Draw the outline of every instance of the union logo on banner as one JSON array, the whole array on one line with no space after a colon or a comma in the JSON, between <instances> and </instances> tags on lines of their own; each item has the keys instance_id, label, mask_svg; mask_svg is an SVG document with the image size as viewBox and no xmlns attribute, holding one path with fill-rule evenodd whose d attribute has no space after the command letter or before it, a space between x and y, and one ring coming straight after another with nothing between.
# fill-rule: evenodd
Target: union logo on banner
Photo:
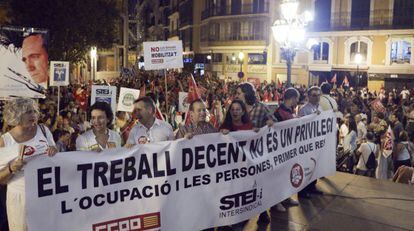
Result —
<instances>
[{"instance_id":1,"label":"union logo on banner","mask_svg":"<svg viewBox=\"0 0 414 231\"><path fill-rule=\"evenodd\" d=\"M114 220L99 223L93 225L93 231L100 231L123 230L135 230L139 231L150 230L161 227L160 213L158 211L157 213L153 213L134 216L122 218Z\"/></svg>"}]
</instances>

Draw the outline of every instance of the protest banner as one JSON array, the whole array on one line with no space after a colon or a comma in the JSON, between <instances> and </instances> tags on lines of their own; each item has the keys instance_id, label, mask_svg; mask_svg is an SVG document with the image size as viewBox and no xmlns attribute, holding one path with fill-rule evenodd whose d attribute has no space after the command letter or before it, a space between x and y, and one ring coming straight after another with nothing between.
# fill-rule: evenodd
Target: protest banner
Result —
<instances>
[{"instance_id":1,"label":"protest banner","mask_svg":"<svg viewBox=\"0 0 414 231\"><path fill-rule=\"evenodd\" d=\"M68 86L69 84L69 62L53 61L51 61L50 66L50 86Z\"/></svg>"},{"instance_id":2,"label":"protest banner","mask_svg":"<svg viewBox=\"0 0 414 231\"><path fill-rule=\"evenodd\" d=\"M48 64L48 58L47 47L46 47L48 34L47 30L41 29L16 27L10 26L1 26L0 31L0 98L20 97L37 98L44 98L49 77Z\"/></svg>"},{"instance_id":3,"label":"protest banner","mask_svg":"<svg viewBox=\"0 0 414 231\"><path fill-rule=\"evenodd\" d=\"M156 70L178 68L183 68L183 57L182 40L176 41L164 41L148 42L144 42L144 56L145 70Z\"/></svg>"},{"instance_id":4,"label":"protest banner","mask_svg":"<svg viewBox=\"0 0 414 231\"><path fill-rule=\"evenodd\" d=\"M92 85L91 96L91 105L93 105L96 101L105 102L111 105L112 111L115 112L116 110L116 93L117 91L116 86L95 85Z\"/></svg>"},{"instance_id":5,"label":"protest banner","mask_svg":"<svg viewBox=\"0 0 414 231\"><path fill-rule=\"evenodd\" d=\"M179 110L177 111L182 112L187 112L189 107L188 97L188 93L186 92L179 92Z\"/></svg>"},{"instance_id":6,"label":"protest banner","mask_svg":"<svg viewBox=\"0 0 414 231\"><path fill-rule=\"evenodd\" d=\"M224 135L217 133L194 136L191 140L183 139L138 145L131 149L110 149L100 153L86 152L59 153L52 158L42 156L26 163L25 171L27 220L30 230L145 230L150 229L175 231L190 230L198 230L232 224L251 218L302 189L315 179L335 173L336 133L336 118L332 110L300 118L277 123L273 128L264 127L257 134L253 131L239 131Z\"/></svg>"},{"instance_id":7,"label":"protest banner","mask_svg":"<svg viewBox=\"0 0 414 231\"><path fill-rule=\"evenodd\" d=\"M159 70L163 69L164 71L165 88L165 92L168 92L167 83L168 83L167 78L167 69L178 68L183 68L183 51L182 40L176 41L167 41L145 42L143 43L144 47L144 59L145 67L144 65L145 70ZM165 102L166 111L168 111L168 94L166 94L166 98Z\"/></svg>"},{"instance_id":8,"label":"protest banner","mask_svg":"<svg viewBox=\"0 0 414 231\"><path fill-rule=\"evenodd\" d=\"M372 104L370 104L373 110L378 113L379 112L384 113L386 112L386 108L385 108L380 100L381 99L375 99L375 100L370 103Z\"/></svg>"},{"instance_id":9,"label":"protest banner","mask_svg":"<svg viewBox=\"0 0 414 231\"><path fill-rule=\"evenodd\" d=\"M127 88L121 87L120 92L118 103L118 107L117 110L120 111L132 112L134 107L133 104L135 100L139 98L140 94L140 90L129 88Z\"/></svg>"}]
</instances>

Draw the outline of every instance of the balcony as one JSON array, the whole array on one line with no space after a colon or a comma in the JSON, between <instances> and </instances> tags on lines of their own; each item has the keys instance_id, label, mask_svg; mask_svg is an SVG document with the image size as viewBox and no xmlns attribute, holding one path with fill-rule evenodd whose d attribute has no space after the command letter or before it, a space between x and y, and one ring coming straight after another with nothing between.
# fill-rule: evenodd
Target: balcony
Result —
<instances>
[{"instance_id":1,"label":"balcony","mask_svg":"<svg viewBox=\"0 0 414 231\"><path fill-rule=\"evenodd\" d=\"M269 11L269 4L267 3L261 6L257 6L253 4L243 4L241 8L234 7L230 6L216 7L206 9L202 11L202 15L201 18L202 20L206 19L210 17L219 16L243 15L248 14L257 14L268 13Z\"/></svg>"},{"instance_id":2,"label":"balcony","mask_svg":"<svg viewBox=\"0 0 414 231\"><path fill-rule=\"evenodd\" d=\"M209 36L206 38L201 38L201 41L204 42L212 42L231 41L257 41L266 40L268 36L267 31L266 33L262 32L261 33L247 34L234 33L230 33L218 36Z\"/></svg>"},{"instance_id":3,"label":"balcony","mask_svg":"<svg viewBox=\"0 0 414 231\"><path fill-rule=\"evenodd\" d=\"M319 22L317 18L310 27L309 27L311 31L352 30L366 30L389 29L414 29L414 16L411 14L406 14L392 15L394 14L393 10L376 10L368 12L333 12L330 23L327 23L321 20ZM410 12L414 12L414 8L413 10Z\"/></svg>"}]
</instances>

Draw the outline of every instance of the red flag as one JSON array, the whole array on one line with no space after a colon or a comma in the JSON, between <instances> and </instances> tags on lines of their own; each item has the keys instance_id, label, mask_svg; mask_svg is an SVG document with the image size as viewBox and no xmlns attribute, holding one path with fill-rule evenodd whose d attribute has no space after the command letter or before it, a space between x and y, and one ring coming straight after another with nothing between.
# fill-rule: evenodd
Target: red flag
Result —
<instances>
[{"instance_id":1,"label":"red flag","mask_svg":"<svg viewBox=\"0 0 414 231\"><path fill-rule=\"evenodd\" d=\"M140 89L140 93L139 98L147 96L146 95L146 88L145 84L143 85L142 85Z\"/></svg>"},{"instance_id":2,"label":"red flag","mask_svg":"<svg viewBox=\"0 0 414 231\"><path fill-rule=\"evenodd\" d=\"M279 78L277 79L278 81L278 88L282 88L282 84Z\"/></svg>"},{"instance_id":3,"label":"red flag","mask_svg":"<svg viewBox=\"0 0 414 231\"><path fill-rule=\"evenodd\" d=\"M227 94L228 92L228 87L227 83L224 83L223 89L223 93Z\"/></svg>"},{"instance_id":4,"label":"red flag","mask_svg":"<svg viewBox=\"0 0 414 231\"><path fill-rule=\"evenodd\" d=\"M335 73L330 82L332 83L336 83L337 81L337 74Z\"/></svg>"},{"instance_id":5,"label":"red flag","mask_svg":"<svg viewBox=\"0 0 414 231\"><path fill-rule=\"evenodd\" d=\"M264 94L263 100L265 101L263 102L267 102L271 101L271 96L269 91L267 89Z\"/></svg>"},{"instance_id":6,"label":"red flag","mask_svg":"<svg viewBox=\"0 0 414 231\"><path fill-rule=\"evenodd\" d=\"M349 81L346 75L345 77L342 84L345 86L349 87Z\"/></svg>"},{"instance_id":7,"label":"red flag","mask_svg":"<svg viewBox=\"0 0 414 231\"><path fill-rule=\"evenodd\" d=\"M157 104L156 107L155 115L157 119L165 121L165 120L162 113L161 112Z\"/></svg>"},{"instance_id":8,"label":"red flag","mask_svg":"<svg viewBox=\"0 0 414 231\"><path fill-rule=\"evenodd\" d=\"M199 89L198 91L197 85L193 76L194 75L190 75L189 83L188 98L188 103L191 104L194 100L202 98L201 97L199 93Z\"/></svg>"}]
</instances>

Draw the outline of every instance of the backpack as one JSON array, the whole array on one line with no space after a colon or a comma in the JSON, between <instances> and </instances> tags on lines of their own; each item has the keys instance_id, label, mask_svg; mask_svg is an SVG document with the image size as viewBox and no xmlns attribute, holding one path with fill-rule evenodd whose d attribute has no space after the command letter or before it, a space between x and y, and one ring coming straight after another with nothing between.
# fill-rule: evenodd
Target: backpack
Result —
<instances>
[{"instance_id":1,"label":"backpack","mask_svg":"<svg viewBox=\"0 0 414 231\"><path fill-rule=\"evenodd\" d=\"M368 170L372 170L376 168L377 163L376 162L375 154L369 145L367 144L371 151L371 153L369 155L368 159L365 163L365 165Z\"/></svg>"}]
</instances>

